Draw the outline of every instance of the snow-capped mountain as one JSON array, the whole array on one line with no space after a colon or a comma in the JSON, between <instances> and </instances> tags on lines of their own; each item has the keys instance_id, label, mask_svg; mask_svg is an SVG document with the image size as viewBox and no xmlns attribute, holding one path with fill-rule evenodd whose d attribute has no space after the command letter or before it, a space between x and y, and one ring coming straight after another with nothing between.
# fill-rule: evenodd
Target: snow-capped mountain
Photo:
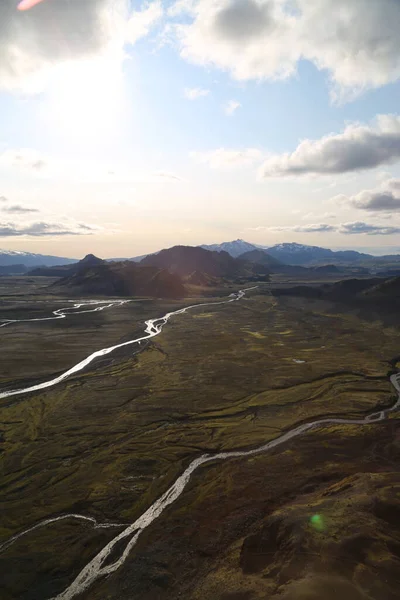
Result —
<instances>
[{"instance_id":1,"label":"snow-capped mountain","mask_svg":"<svg viewBox=\"0 0 400 600\"><path fill-rule=\"evenodd\" d=\"M287 264L304 266L321 263L354 263L366 259L371 258L371 255L350 250L338 251L333 251L329 249L313 246L304 245L296 243L282 243L266 248L268 253L275 258Z\"/></svg>"},{"instance_id":2,"label":"snow-capped mountain","mask_svg":"<svg viewBox=\"0 0 400 600\"><path fill-rule=\"evenodd\" d=\"M241 239L238 239L233 241L220 243L221 244L201 245L201 247L207 250L214 251L225 251L229 253L233 257L237 257L244 253L261 247L247 242Z\"/></svg>"},{"instance_id":3,"label":"snow-capped mountain","mask_svg":"<svg viewBox=\"0 0 400 600\"><path fill-rule=\"evenodd\" d=\"M28 267L45 266L52 266L66 264L72 264L78 261L77 260L69 258L38 254L20 251L6 250L0 250L0 266L6 266L18 264Z\"/></svg>"}]
</instances>

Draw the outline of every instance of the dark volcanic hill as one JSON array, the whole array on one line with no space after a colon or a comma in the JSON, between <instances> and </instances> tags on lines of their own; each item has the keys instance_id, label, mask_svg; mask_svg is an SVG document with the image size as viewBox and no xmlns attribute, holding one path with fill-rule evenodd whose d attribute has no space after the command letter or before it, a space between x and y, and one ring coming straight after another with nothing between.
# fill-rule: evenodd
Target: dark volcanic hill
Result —
<instances>
[{"instance_id":1,"label":"dark volcanic hill","mask_svg":"<svg viewBox=\"0 0 400 600\"><path fill-rule=\"evenodd\" d=\"M45 266L37 268L29 272L29 275L36 276L62 277L66 277L71 276L75 273L77 273L80 269L93 266L97 266L105 263L106 262L92 254L88 254L81 260L73 264L58 265L49 267L45 267Z\"/></svg>"},{"instance_id":2,"label":"dark volcanic hill","mask_svg":"<svg viewBox=\"0 0 400 600\"><path fill-rule=\"evenodd\" d=\"M256 264L265 266L269 269L271 273L276 274L299 275L306 274L308 270L305 267L285 264L276 258L270 255L266 250L260 249L256 249L240 255L239 259L248 261Z\"/></svg>"},{"instance_id":3,"label":"dark volcanic hill","mask_svg":"<svg viewBox=\"0 0 400 600\"><path fill-rule=\"evenodd\" d=\"M204 274L208 276L229 280L252 279L259 277L267 277L271 270L266 266L239 259L235 259L231 255L224 251L218 252L206 250L200 247L182 246L176 246L169 249L165 249L154 255L145 257L139 264L143 266L152 266L162 269L166 269L185 278L195 272Z\"/></svg>"},{"instance_id":4,"label":"dark volcanic hill","mask_svg":"<svg viewBox=\"0 0 400 600\"><path fill-rule=\"evenodd\" d=\"M270 255L267 251L260 249L254 249L241 254L238 258L242 260L246 260L255 263L261 264L270 267L271 269L280 267L285 265L284 263Z\"/></svg>"},{"instance_id":5,"label":"dark volcanic hill","mask_svg":"<svg viewBox=\"0 0 400 600\"><path fill-rule=\"evenodd\" d=\"M271 290L272 295L279 296L306 297L312 299L329 301L345 305L351 309L355 309L367 318L381 318L386 322L399 322L400 292L400 277L393 278L349 279L330 284L326 284L316 287L304 285L287 288L276 288Z\"/></svg>"},{"instance_id":6,"label":"dark volcanic hill","mask_svg":"<svg viewBox=\"0 0 400 600\"><path fill-rule=\"evenodd\" d=\"M112 296L149 296L161 298L179 298L184 296L185 292L182 281L178 275L169 273L167 270L154 267L139 266L134 263L127 261L120 263L113 263L89 264L81 266L79 270L55 283L52 287L64 289L68 288L72 293Z\"/></svg>"}]
</instances>

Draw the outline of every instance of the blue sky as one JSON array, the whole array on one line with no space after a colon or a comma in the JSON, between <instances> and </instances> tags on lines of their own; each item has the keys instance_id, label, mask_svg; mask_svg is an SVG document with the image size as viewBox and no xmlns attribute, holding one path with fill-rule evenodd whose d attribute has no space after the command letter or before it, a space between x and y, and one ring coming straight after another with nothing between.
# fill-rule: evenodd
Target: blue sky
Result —
<instances>
[{"instance_id":1,"label":"blue sky","mask_svg":"<svg viewBox=\"0 0 400 600\"><path fill-rule=\"evenodd\" d=\"M400 248L400 80L399 2L391 0L373 4L368 0L278 0L181 0L177 2L128 2L124 0L44 0L28 11L18 11L15 0L6 0L0 9L0 39L4 50L0 63L0 247L75 256L93 252L101 256L132 256L179 243L189 244L212 243L240 237L263 245L289 241L333 247L363 247L378 252Z\"/></svg>"}]
</instances>

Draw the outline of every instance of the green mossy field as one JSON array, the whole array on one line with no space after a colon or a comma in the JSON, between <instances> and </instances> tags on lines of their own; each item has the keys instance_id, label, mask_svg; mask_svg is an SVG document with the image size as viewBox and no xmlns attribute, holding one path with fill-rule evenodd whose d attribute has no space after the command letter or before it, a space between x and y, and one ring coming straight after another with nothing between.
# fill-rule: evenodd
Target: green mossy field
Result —
<instances>
[{"instance_id":1,"label":"green mossy field","mask_svg":"<svg viewBox=\"0 0 400 600\"><path fill-rule=\"evenodd\" d=\"M399 331L378 321L368 322L332 303L296 298L273 298L263 285L238 302L197 308L172 318L159 336L139 345L128 346L92 363L84 370L49 389L0 400L2 441L2 520L0 535L3 540L49 517L73 512L96 518L99 522L130 523L168 488L192 459L204 453L255 448L298 424L322 417L363 417L394 402L395 395L387 377L398 351ZM382 424L361 427L344 425L313 431L266 455L231 460L199 469L184 494L141 537L123 568L85 593L85 599L169 599L175 598L241 600L271 597L305 573L310 565L318 571L324 563L329 571L347 575L376 599L394 600L395 567L400 555L400 530L381 518L373 507L391 505L400 512L398 472L399 432L395 417ZM1 347L0 388L14 389L57 376L96 350L140 336L145 320L205 299L197 298L174 302L139 299L103 312L75 315L63 320L14 324L0 329ZM63 521L29 533L0 554L5 575L5 600L44 600L61 591L119 529L94 529L90 522ZM0 305L0 319L46 317L66 300L42 295L40 290L22 299L11 295ZM321 512L328 524L322 533L311 529L308 518ZM372 578L378 567L384 570L387 583L378 589ZM364 553L361 542L346 542L361 532L368 541ZM342 567L347 559L354 567ZM322 563L313 559L320 552ZM220 296L205 301L221 301Z\"/></svg>"}]
</instances>

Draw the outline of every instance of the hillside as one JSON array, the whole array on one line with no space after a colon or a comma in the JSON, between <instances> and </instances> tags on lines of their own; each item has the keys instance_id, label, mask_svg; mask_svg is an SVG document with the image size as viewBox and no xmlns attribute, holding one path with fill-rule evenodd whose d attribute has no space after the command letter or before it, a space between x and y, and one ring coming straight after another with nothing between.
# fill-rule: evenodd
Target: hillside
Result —
<instances>
[{"instance_id":1,"label":"hillside","mask_svg":"<svg viewBox=\"0 0 400 600\"><path fill-rule=\"evenodd\" d=\"M92 254L87 254L83 259L78 262L73 263L75 264L58 265L50 267L40 267L33 270L29 272L29 275L34 276L63 277L67 277L71 276L76 273L81 269L91 266L97 266L106 262Z\"/></svg>"},{"instance_id":2,"label":"hillside","mask_svg":"<svg viewBox=\"0 0 400 600\"><path fill-rule=\"evenodd\" d=\"M245 252L238 257L242 260L246 260L255 263L261 264L268 267L272 269L279 268L286 265L279 260L270 255L268 252L262 249L256 249Z\"/></svg>"},{"instance_id":3,"label":"hillside","mask_svg":"<svg viewBox=\"0 0 400 600\"><path fill-rule=\"evenodd\" d=\"M270 270L266 266L252 263L247 261L234 258L224 251L218 252L206 250L200 247L180 246L176 246L169 249L165 249L154 255L145 257L139 264L143 266L151 266L163 269L168 269L171 273L175 273L182 277L190 276L193 272L202 273L208 276L230 280L251 279L257 277L268 277Z\"/></svg>"},{"instance_id":4,"label":"hillside","mask_svg":"<svg viewBox=\"0 0 400 600\"><path fill-rule=\"evenodd\" d=\"M239 259L250 261L250 262L266 266L272 274L301 275L307 275L308 269L304 267L285 264L272 256L265 250L261 249L256 249L242 254Z\"/></svg>"},{"instance_id":5,"label":"hillside","mask_svg":"<svg viewBox=\"0 0 400 600\"><path fill-rule=\"evenodd\" d=\"M330 284L326 284L314 287L305 285L272 289L271 293L276 296L305 297L311 299L328 301L341 304L358 311L368 319L381 319L385 322L399 323L400 289L400 277L384 279L380 278L358 279L349 279Z\"/></svg>"},{"instance_id":6,"label":"hillside","mask_svg":"<svg viewBox=\"0 0 400 600\"><path fill-rule=\"evenodd\" d=\"M53 284L52 288L65 290L66 288L73 293L112 296L150 296L160 298L179 298L186 295L182 281L178 275L172 274L165 270L154 267L138 266L134 263L128 261L120 263L106 263L82 266L74 273Z\"/></svg>"}]
</instances>

